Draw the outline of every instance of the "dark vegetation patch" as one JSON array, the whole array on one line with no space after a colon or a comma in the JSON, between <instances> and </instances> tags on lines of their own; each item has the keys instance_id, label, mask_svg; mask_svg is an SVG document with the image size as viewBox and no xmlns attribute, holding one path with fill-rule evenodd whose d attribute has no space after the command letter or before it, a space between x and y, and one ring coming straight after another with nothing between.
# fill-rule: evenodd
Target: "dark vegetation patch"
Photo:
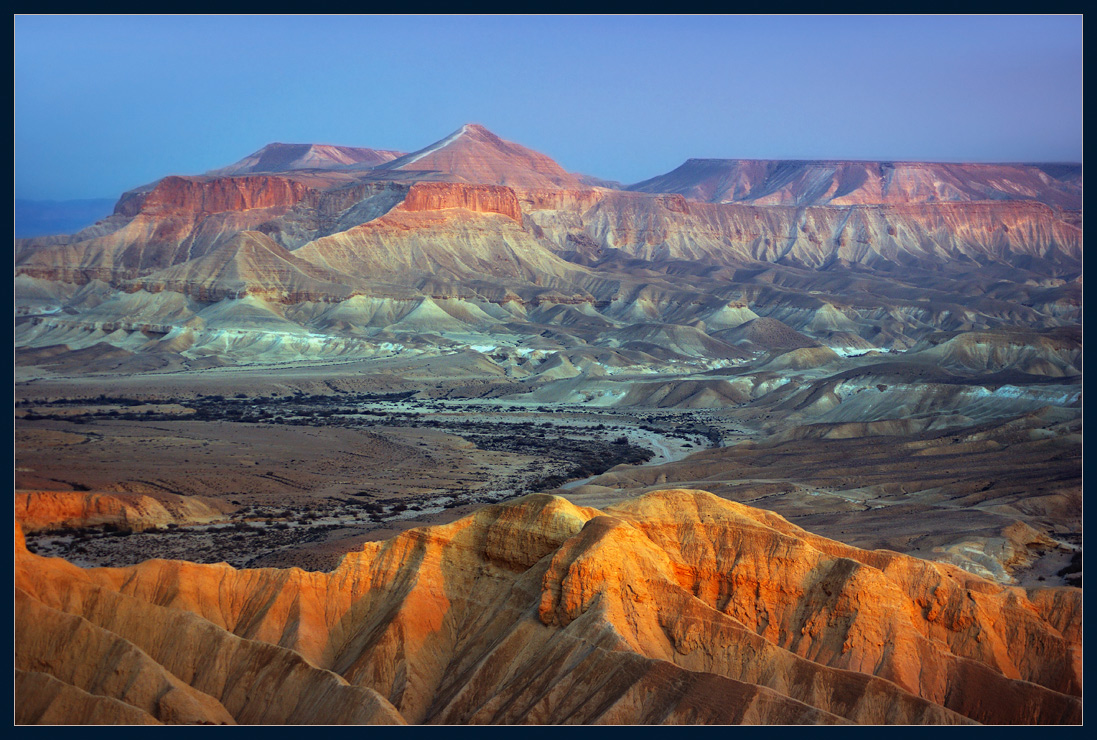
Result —
<instances>
[{"instance_id":1,"label":"dark vegetation patch","mask_svg":"<svg viewBox=\"0 0 1097 740\"><path fill-rule=\"evenodd\" d=\"M1072 556L1070 561L1067 566L1058 571L1057 575L1064 578L1070 585L1082 587L1082 551L1075 551Z\"/></svg>"},{"instance_id":2,"label":"dark vegetation patch","mask_svg":"<svg viewBox=\"0 0 1097 740\"><path fill-rule=\"evenodd\" d=\"M412 397L412 393L311 395L301 393L277 397L216 396L148 399L101 395L95 398L69 398L19 403L26 420L47 420L72 424L127 422L234 422L255 425L302 426L361 430L432 429L466 439L481 450L512 453L529 459L476 478L478 485L443 488L413 493L357 486L340 496L313 499L305 508L257 505L243 506L220 525L180 526L134 533L111 527L28 536L28 546L46 555L60 556L85 565L124 565L152 558L181 558L198 562L227 562L236 567L252 567L282 552L303 552L309 543L344 536L334 530L363 532L390 525L393 520L415 518L420 511L495 503L526 494L556 489L569 480L596 476L622 464L642 464L654 458L654 452L634 441L637 429L700 444L721 445L723 434L718 428L688 415L640 412L628 415L545 406L533 408L490 403L453 405ZM231 491L225 497L240 502Z\"/></svg>"}]
</instances>

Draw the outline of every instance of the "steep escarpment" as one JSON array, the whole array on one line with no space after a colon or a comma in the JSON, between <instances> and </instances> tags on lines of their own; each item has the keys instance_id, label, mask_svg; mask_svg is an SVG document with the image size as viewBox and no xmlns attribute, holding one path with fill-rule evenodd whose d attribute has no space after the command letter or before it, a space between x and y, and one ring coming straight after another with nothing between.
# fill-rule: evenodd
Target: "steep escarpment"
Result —
<instances>
[{"instance_id":1,"label":"steep escarpment","mask_svg":"<svg viewBox=\"0 0 1097 740\"><path fill-rule=\"evenodd\" d=\"M78 285L95 280L115 284L203 257L244 231L261 231L289 251L380 221L400 203L404 212L442 214L460 223L462 212L504 215L519 225L527 241L543 243L568 260L601 269L609 279L641 270L705 273L719 267L774 263L819 271L857 266L886 271L911 268L937 270L942 266L1020 268L1041 276L1069 280L1079 273L1082 231L1060 200L1043 196L1048 192L1080 192L1080 174L1069 167L903 164L890 169L879 163L734 163L735 178L746 183L743 198L688 200L682 188L629 193L584 186L546 156L504 140L471 123L423 150L371 166L349 162L363 153L276 145L253 156L254 165L199 177L169 177L122 195L113 216L73 236L17 241L17 274ZM776 197L781 182L800 193L797 177L829 183L830 197ZM430 242L459 249L466 246L441 218L432 219ZM887 193L868 187L887 171ZM879 171L871 179L863 172L872 165ZM480 261L493 262L497 256L485 253ZM630 264L629 257L649 264Z\"/></svg>"},{"instance_id":2,"label":"steep escarpment","mask_svg":"<svg viewBox=\"0 0 1097 740\"><path fill-rule=\"evenodd\" d=\"M783 263L821 269L837 264L860 264L876 268L905 265L932 266L952 262L972 264L1000 263L1029 266L1042 263L1053 270L1077 271L1081 259L1081 230L1058 216L1054 210L1038 202L797 208L689 203L622 193L608 193L582 216L582 230L594 241L648 261L685 260L728 265L755 261ZM546 231L551 227L552 215L545 215Z\"/></svg>"},{"instance_id":3,"label":"steep escarpment","mask_svg":"<svg viewBox=\"0 0 1097 740\"><path fill-rule=\"evenodd\" d=\"M69 694L79 691L128 705L161 721L283 722L398 721L437 723L535 722L858 723L1056 723L1081 721L1080 589L1026 591L1002 587L956 569L884 551L863 551L809 534L777 516L695 491L662 491L600 511L541 494L488 508L448 525L413 530L348 555L332 574L152 561L128 568L85 570L27 553L17 530L15 560L23 639L16 640L18 683L59 681ZM133 657L121 665L132 679L113 683L101 675L94 657L107 648ZM66 648L77 623L96 650ZM148 703L156 695L177 697L169 709Z\"/></svg>"},{"instance_id":4,"label":"steep escarpment","mask_svg":"<svg viewBox=\"0 0 1097 740\"><path fill-rule=\"evenodd\" d=\"M231 508L219 500L197 496L182 496L163 492L154 497L142 494L71 491L28 491L15 493L15 518L25 533L72 528L83 528L107 525L126 531L141 531L170 525L203 523L224 519Z\"/></svg>"},{"instance_id":5,"label":"steep escarpment","mask_svg":"<svg viewBox=\"0 0 1097 740\"><path fill-rule=\"evenodd\" d=\"M383 215L404 199L409 186L394 182L329 183L311 184L295 176L255 175L238 177L200 178L168 177L148 189L124 194L112 217L71 237L19 240L16 249L16 273L46 280L82 285L95 280L115 285L160 270L200 259L233 240L241 232L258 231L272 238L281 246L292 250L325 234L340 232Z\"/></svg>"},{"instance_id":6,"label":"steep escarpment","mask_svg":"<svg viewBox=\"0 0 1097 740\"><path fill-rule=\"evenodd\" d=\"M303 183L284 177L261 175L222 177L211 180L173 176L162 179L148 192L138 197L122 197L115 212L127 216L134 216L141 212L150 213L158 211L184 211L200 213L215 213L227 211L241 211L257 208L290 207L301 201L310 191Z\"/></svg>"},{"instance_id":7,"label":"steep escarpment","mask_svg":"<svg viewBox=\"0 0 1097 740\"><path fill-rule=\"evenodd\" d=\"M113 283L198 258L230 240L239 232L258 228L274 219L285 217L300 203L317 199L319 194L303 183L277 176L250 176L246 177L211 179L170 177L160 181L149 191L124 195L116 207L115 215L100 227L60 244L29 241L21 244L16 257L18 273L51 280L82 284L95 280Z\"/></svg>"},{"instance_id":8,"label":"steep escarpment","mask_svg":"<svg viewBox=\"0 0 1097 740\"><path fill-rule=\"evenodd\" d=\"M455 208L459 208L482 213L495 213L507 216L520 224L522 220L522 213L517 197L511 188L501 186L483 185L472 186L454 183L419 183L411 187L402 205L403 209L409 211L431 211Z\"/></svg>"},{"instance_id":9,"label":"steep escarpment","mask_svg":"<svg viewBox=\"0 0 1097 740\"><path fill-rule=\"evenodd\" d=\"M1009 164L780 160L691 159L673 171L630 186L630 190L653 193L679 193L694 200L715 203L737 202L758 205L849 205L1028 200L1070 210L1080 210L1082 206L1082 169L1080 165L1032 164Z\"/></svg>"}]
</instances>

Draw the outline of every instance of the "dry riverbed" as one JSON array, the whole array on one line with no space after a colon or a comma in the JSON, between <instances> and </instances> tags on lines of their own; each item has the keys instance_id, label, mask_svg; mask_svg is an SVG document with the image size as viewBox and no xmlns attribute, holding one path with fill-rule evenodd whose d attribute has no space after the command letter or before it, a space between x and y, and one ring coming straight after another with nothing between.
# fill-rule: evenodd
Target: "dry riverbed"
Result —
<instances>
[{"instance_id":1,"label":"dry riverbed","mask_svg":"<svg viewBox=\"0 0 1097 740\"><path fill-rule=\"evenodd\" d=\"M448 521L485 505L587 479L614 468L665 463L744 433L729 423L666 411L607 411L581 407L476 401L420 401L408 397L344 396L294 396L274 398L196 398L148 404L137 399L99 398L93 402L58 399L17 405L17 490L121 491L155 496L160 493L219 497L236 509L223 523L173 526L142 532L95 528L29 535L28 546L40 554L63 557L82 566L125 565L156 557L227 563L240 567L295 565L310 569L330 569L347 550L411 527Z\"/></svg>"}]
</instances>

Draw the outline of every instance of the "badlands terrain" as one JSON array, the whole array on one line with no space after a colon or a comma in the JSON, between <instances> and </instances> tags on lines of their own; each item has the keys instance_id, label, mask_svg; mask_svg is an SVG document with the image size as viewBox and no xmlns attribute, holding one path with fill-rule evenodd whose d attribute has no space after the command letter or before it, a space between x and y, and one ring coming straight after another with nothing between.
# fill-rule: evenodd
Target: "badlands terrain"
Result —
<instances>
[{"instance_id":1,"label":"badlands terrain","mask_svg":"<svg viewBox=\"0 0 1097 740\"><path fill-rule=\"evenodd\" d=\"M111 216L76 234L15 240L15 653L17 723L1079 723L1081 719L1082 166L691 159L673 171L630 186L566 171L549 158L470 123L418 152L278 143L203 176L169 176L121 195Z\"/></svg>"}]
</instances>

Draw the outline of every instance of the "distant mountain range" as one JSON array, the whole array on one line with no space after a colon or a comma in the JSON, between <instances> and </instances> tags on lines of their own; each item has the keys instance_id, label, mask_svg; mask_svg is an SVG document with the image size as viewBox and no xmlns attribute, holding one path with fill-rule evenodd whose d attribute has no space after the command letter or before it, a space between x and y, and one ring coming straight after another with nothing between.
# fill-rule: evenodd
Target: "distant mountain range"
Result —
<instances>
[{"instance_id":1,"label":"distant mountain range","mask_svg":"<svg viewBox=\"0 0 1097 740\"><path fill-rule=\"evenodd\" d=\"M1082 209L1082 164L1073 163L990 164L831 160L690 159L672 171L629 186L587 174L568 173L548 156L500 138L479 124L466 124L445 138L413 153L336 145L272 143L233 164L207 172L205 178L261 174L332 175L331 182L386 179L404 181L440 180L510 186L525 189L569 189L597 188L658 194L681 194L688 199L706 203L807 206L1002 201L1034 201L1069 210ZM43 201L15 199L15 238L74 233L109 215L115 202L110 199Z\"/></svg>"},{"instance_id":2,"label":"distant mountain range","mask_svg":"<svg viewBox=\"0 0 1097 740\"><path fill-rule=\"evenodd\" d=\"M742 355L728 330L763 316L836 350L910 348L931 332L1071 324L1080 314L1082 166L1078 165L818 161L690 160L670 173L630 186L569 173L549 157L498 136L478 124L467 124L432 144L412 153L316 144L272 144L227 167L196 176L170 176L123 194L108 217L70 235L16 240L16 309L26 316L65 314L68 318L38 319L26 341L45 347L80 322L168 334L186 328L185 350L234 355L220 343L221 329L327 336L339 352L372 352L380 333L406 334L405 344L445 345L453 334L551 337L559 347L642 353L637 362L698 356L722 362ZM143 334L132 341L142 353L155 348Z\"/></svg>"},{"instance_id":3,"label":"distant mountain range","mask_svg":"<svg viewBox=\"0 0 1097 740\"><path fill-rule=\"evenodd\" d=\"M673 171L631 186L630 190L653 193L679 193L691 199L714 203L749 203L757 205L850 205L1022 200L1033 200L1068 209L1080 209L1082 205L1082 166L1078 164L1001 164L847 161L788 161L766 160L691 159Z\"/></svg>"}]
</instances>

